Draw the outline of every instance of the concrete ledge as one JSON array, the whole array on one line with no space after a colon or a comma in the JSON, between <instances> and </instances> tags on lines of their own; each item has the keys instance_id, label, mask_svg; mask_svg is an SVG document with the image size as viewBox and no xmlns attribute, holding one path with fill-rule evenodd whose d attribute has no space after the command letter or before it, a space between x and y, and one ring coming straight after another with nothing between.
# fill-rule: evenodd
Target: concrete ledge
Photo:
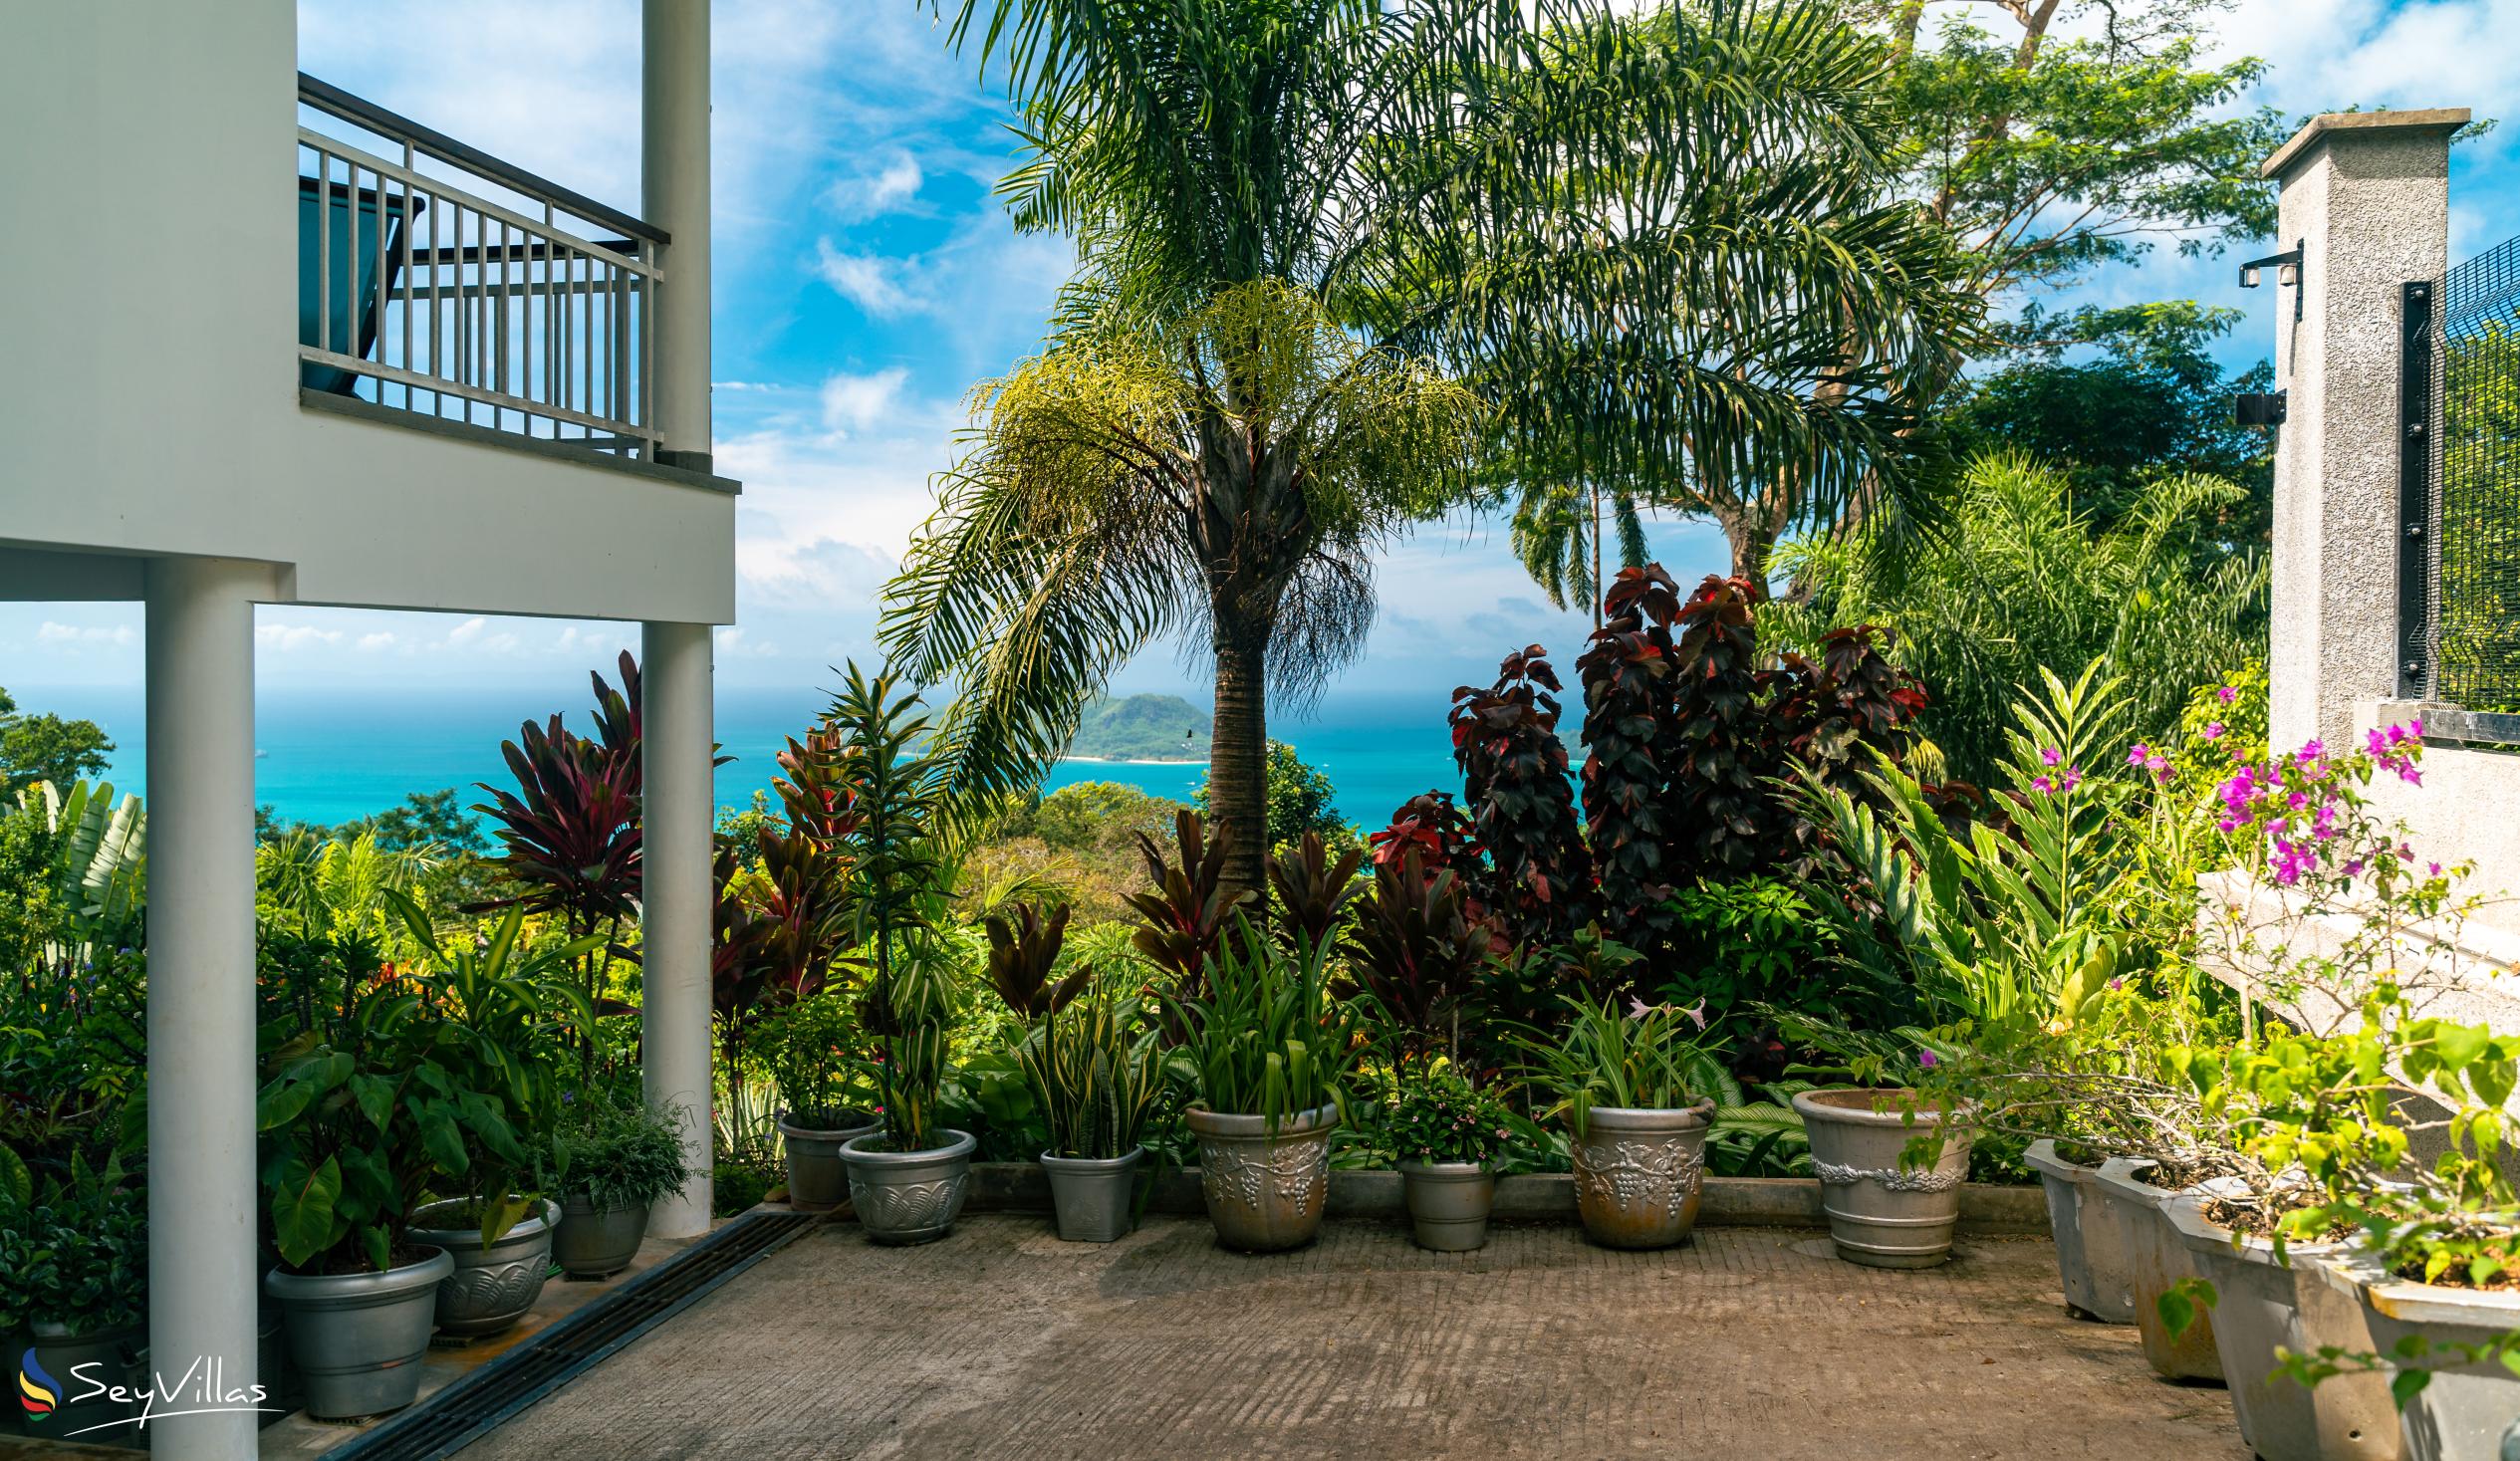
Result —
<instances>
[{"instance_id":1,"label":"concrete ledge","mask_svg":"<svg viewBox=\"0 0 2520 1461\"><path fill-rule=\"evenodd\" d=\"M2368 133L2392 130L2448 133L2467 125L2472 114L2466 107L2318 115L2314 117L2261 164L2263 177L2276 178L2302 158L2319 142L2340 131Z\"/></svg>"},{"instance_id":2,"label":"concrete ledge","mask_svg":"<svg viewBox=\"0 0 2520 1461\"><path fill-rule=\"evenodd\" d=\"M1819 1183L1815 1179L1707 1177L1699 1222L1708 1226L1816 1228L1825 1226ZM1971 1183L1962 1188L1959 1231L1984 1235L2048 1233L2049 1225L2043 1189ZM973 1211L1050 1212L1051 1200L1047 1177L1037 1163L974 1162L967 1208ZM1561 1172L1507 1176L1499 1181L1493 1216L1508 1222L1572 1222L1578 1208L1571 1176ZM1332 1170L1327 1208L1329 1217L1404 1217L1402 1181L1397 1171ZM1197 1169L1168 1170L1158 1179L1147 1205L1150 1212L1194 1216L1205 1213Z\"/></svg>"},{"instance_id":3,"label":"concrete ledge","mask_svg":"<svg viewBox=\"0 0 2520 1461\"><path fill-rule=\"evenodd\" d=\"M740 495L741 484L733 479L645 460L628 458L559 440L494 429L469 422L381 405L361 397L340 395L300 385L299 398L303 408L508 451L517 451L581 465L731 496Z\"/></svg>"}]
</instances>

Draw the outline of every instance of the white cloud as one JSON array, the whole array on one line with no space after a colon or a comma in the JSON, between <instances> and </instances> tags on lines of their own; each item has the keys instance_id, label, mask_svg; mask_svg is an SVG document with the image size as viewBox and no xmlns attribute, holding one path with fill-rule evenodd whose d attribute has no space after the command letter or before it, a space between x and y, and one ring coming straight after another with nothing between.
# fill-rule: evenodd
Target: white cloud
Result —
<instances>
[{"instance_id":1,"label":"white cloud","mask_svg":"<svg viewBox=\"0 0 2520 1461\"><path fill-rule=\"evenodd\" d=\"M137 631L128 624L97 625L74 625L47 619L39 625L36 636L39 644L74 646L111 645L121 647L132 645L138 641Z\"/></svg>"},{"instance_id":2,"label":"white cloud","mask_svg":"<svg viewBox=\"0 0 2520 1461\"><path fill-rule=\"evenodd\" d=\"M889 319L927 310L930 303L915 281L920 265L916 258L893 258L840 253L828 240L819 241L816 271L827 285L874 317Z\"/></svg>"},{"instance_id":3,"label":"white cloud","mask_svg":"<svg viewBox=\"0 0 2520 1461\"><path fill-rule=\"evenodd\" d=\"M734 625L719 626L714 632L713 644L716 655L721 659L736 659L745 658L766 659L779 657L781 651L775 643L752 638L743 627Z\"/></svg>"},{"instance_id":4,"label":"white cloud","mask_svg":"<svg viewBox=\"0 0 2520 1461\"><path fill-rule=\"evenodd\" d=\"M820 390L824 423L835 432L863 432L881 424L894 415L908 375L906 368L897 366L871 374L838 373L828 378Z\"/></svg>"},{"instance_id":5,"label":"white cloud","mask_svg":"<svg viewBox=\"0 0 2520 1461\"><path fill-rule=\"evenodd\" d=\"M919 161L906 150L897 148L880 170L846 175L833 183L827 195L832 207L846 218L863 220L895 210L917 198L925 180Z\"/></svg>"},{"instance_id":6,"label":"white cloud","mask_svg":"<svg viewBox=\"0 0 2520 1461\"><path fill-rule=\"evenodd\" d=\"M360 635L355 646L364 653L376 653L393 649L402 643L399 637L391 631L375 631Z\"/></svg>"},{"instance_id":7,"label":"white cloud","mask_svg":"<svg viewBox=\"0 0 2520 1461\"><path fill-rule=\"evenodd\" d=\"M256 650L289 653L338 644L345 638L342 630L321 628L310 624L264 623L255 627Z\"/></svg>"}]
</instances>

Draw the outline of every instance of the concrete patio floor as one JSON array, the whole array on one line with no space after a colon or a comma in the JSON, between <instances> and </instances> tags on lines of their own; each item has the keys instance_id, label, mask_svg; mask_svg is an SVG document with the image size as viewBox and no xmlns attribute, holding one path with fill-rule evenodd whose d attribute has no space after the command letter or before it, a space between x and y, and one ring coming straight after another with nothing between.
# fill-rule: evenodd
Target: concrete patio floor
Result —
<instances>
[{"instance_id":1,"label":"concrete patio floor","mask_svg":"<svg viewBox=\"0 0 2520 1461\"><path fill-rule=\"evenodd\" d=\"M1251 1258L1216 1249L1204 1220L1162 1217L1111 1247L1061 1244L1038 1216L973 1215L943 1242L910 1250L881 1250L846 1223L824 1227L747 1272L461 1454L467 1461L734 1457L757 1461L810 1457L1702 1457L1733 1461L2105 1457L2246 1461L2224 1392L2158 1382L2142 1362L2134 1330L2071 1321L2063 1312L2050 1244L2036 1239L1965 1239L1953 1264L1927 1273L1878 1273L1836 1261L1823 1234L1801 1230L1707 1229L1678 1251L1628 1255L1590 1247L1572 1225L1501 1228L1479 1254L1429 1255L1388 1223L1333 1222L1312 1250Z\"/></svg>"}]
</instances>

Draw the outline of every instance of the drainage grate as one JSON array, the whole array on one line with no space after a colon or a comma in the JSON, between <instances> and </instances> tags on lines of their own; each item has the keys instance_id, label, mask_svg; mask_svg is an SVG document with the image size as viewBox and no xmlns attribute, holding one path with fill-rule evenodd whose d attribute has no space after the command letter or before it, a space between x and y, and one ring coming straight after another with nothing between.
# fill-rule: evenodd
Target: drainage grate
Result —
<instances>
[{"instance_id":1,"label":"drainage grate","mask_svg":"<svg viewBox=\"0 0 2520 1461\"><path fill-rule=\"evenodd\" d=\"M515 1415L741 1271L800 1236L822 1219L816 1214L756 1212L743 1217L539 1334L474 1372L451 1383L403 1413L323 1454L318 1461L438 1461Z\"/></svg>"}]
</instances>

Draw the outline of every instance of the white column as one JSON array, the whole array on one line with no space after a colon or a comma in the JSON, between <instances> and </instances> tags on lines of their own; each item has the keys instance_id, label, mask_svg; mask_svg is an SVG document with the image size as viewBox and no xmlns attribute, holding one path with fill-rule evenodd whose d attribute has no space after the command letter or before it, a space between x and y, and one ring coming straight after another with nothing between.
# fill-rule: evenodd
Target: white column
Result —
<instances>
[{"instance_id":1,"label":"white column","mask_svg":"<svg viewBox=\"0 0 2520 1461\"><path fill-rule=\"evenodd\" d=\"M229 1390L254 1383L257 1323L255 1122L253 603L271 587L264 567L221 560L153 559L145 568L145 703L148 822L148 1180L151 1365L171 1380L202 1359ZM251 1459L257 1448L254 1414L181 1415L150 1423L152 1446L159 1456Z\"/></svg>"},{"instance_id":2,"label":"white column","mask_svg":"<svg viewBox=\"0 0 2520 1461\"><path fill-rule=\"evenodd\" d=\"M711 1053L712 831L714 822L711 627L701 623L649 622L644 625L642 674L644 779L642 1023L645 1093L651 1104L677 1108L685 1120L685 1146L695 1174L679 1195L662 1200L651 1209L650 1232L659 1237L692 1237L708 1232L711 1213Z\"/></svg>"},{"instance_id":3,"label":"white column","mask_svg":"<svg viewBox=\"0 0 2520 1461\"><path fill-rule=\"evenodd\" d=\"M710 392L711 344L709 0L644 0L642 40L642 213L670 237L664 253L664 281L656 314L655 420L663 435L660 462L709 471L713 449Z\"/></svg>"},{"instance_id":4,"label":"white column","mask_svg":"<svg viewBox=\"0 0 2520 1461\"><path fill-rule=\"evenodd\" d=\"M2264 274L2277 319L2277 381L2287 390L2287 420L2276 432L2271 644L2271 738L2279 749L2320 737L2334 743L2350 736L2358 706L2396 694L2399 653L2397 620L2400 285L2441 279L2447 264L2447 139L2470 117L2465 109L2328 115L2312 119L2263 168L2282 188L2275 251L2304 248L2299 295Z\"/></svg>"}]
</instances>

